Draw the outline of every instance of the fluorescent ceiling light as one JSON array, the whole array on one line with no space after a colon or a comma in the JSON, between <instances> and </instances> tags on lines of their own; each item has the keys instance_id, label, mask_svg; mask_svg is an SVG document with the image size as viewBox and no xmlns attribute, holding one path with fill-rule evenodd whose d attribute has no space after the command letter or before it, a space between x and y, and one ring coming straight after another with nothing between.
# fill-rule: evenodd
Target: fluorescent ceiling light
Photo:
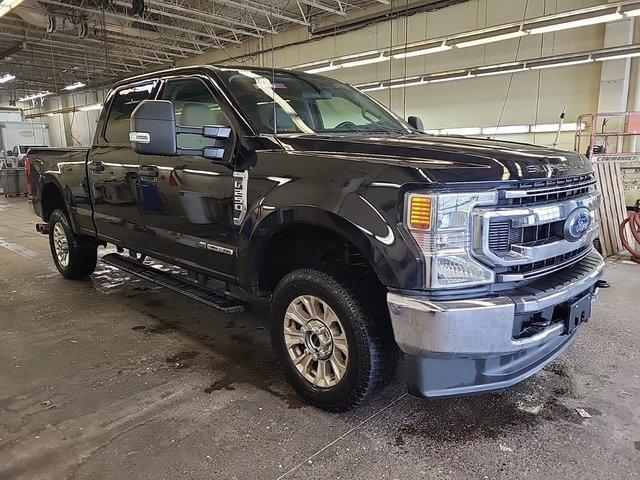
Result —
<instances>
[{"instance_id":1,"label":"fluorescent ceiling light","mask_svg":"<svg viewBox=\"0 0 640 480\"><path fill-rule=\"evenodd\" d=\"M382 83L380 83L373 86L368 86L364 88L359 88L361 92L369 92L383 90L387 88L382 85Z\"/></svg>"},{"instance_id":2,"label":"fluorescent ceiling light","mask_svg":"<svg viewBox=\"0 0 640 480\"><path fill-rule=\"evenodd\" d=\"M391 53L392 57L396 59L408 58L416 56L425 55L449 50L453 47L446 45L444 41L440 42L440 41L411 47L401 50L396 50L395 53Z\"/></svg>"},{"instance_id":3,"label":"fluorescent ceiling light","mask_svg":"<svg viewBox=\"0 0 640 480\"><path fill-rule=\"evenodd\" d=\"M78 110L82 111L86 111L97 110L102 109L103 106L102 103L97 103L95 104L88 105L81 107L79 107Z\"/></svg>"},{"instance_id":4,"label":"fluorescent ceiling light","mask_svg":"<svg viewBox=\"0 0 640 480\"><path fill-rule=\"evenodd\" d=\"M336 70L342 67L339 65L334 65L333 63L329 63L331 64L314 68L308 70L304 70L304 72L310 74L326 72Z\"/></svg>"},{"instance_id":5,"label":"fluorescent ceiling light","mask_svg":"<svg viewBox=\"0 0 640 480\"><path fill-rule=\"evenodd\" d=\"M423 85L427 83L421 79L420 80L409 82L401 83L390 85L387 87L392 89L395 88L401 88L414 86Z\"/></svg>"},{"instance_id":6,"label":"fluorescent ceiling light","mask_svg":"<svg viewBox=\"0 0 640 480\"><path fill-rule=\"evenodd\" d=\"M46 96L51 95L51 92L45 91L47 92L42 92L28 96L24 97L18 99L19 102L25 102L45 97Z\"/></svg>"},{"instance_id":7,"label":"fluorescent ceiling light","mask_svg":"<svg viewBox=\"0 0 640 480\"><path fill-rule=\"evenodd\" d=\"M420 85L425 83L421 77L415 76L413 77L409 77L386 82L382 82L382 87L389 88L401 88L411 86Z\"/></svg>"},{"instance_id":8,"label":"fluorescent ceiling light","mask_svg":"<svg viewBox=\"0 0 640 480\"><path fill-rule=\"evenodd\" d=\"M346 68L378 63L389 60L389 57L385 57L380 53L376 53L362 56L364 58L359 58L357 57L348 59L344 59L336 61L335 63L338 67Z\"/></svg>"},{"instance_id":9,"label":"fluorescent ceiling light","mask_svg":"<svg viewBox=\"0 0 640 480\"><path fill-rule=\"evenodd\" d=\"M624 48L610 51L610 52L601 53L597 53L591 56L594 60L599 61L622 59L640 56L640 48L637 47L633 48Z\"/></svg>"},{"instance_id":10,"label":"fluorescent ceiling light","mask_svg":"<svg viewBox=\"0 0 640 480\"><path fill-rule=\"evenodd\" d=\"M560 60L547 63L533 64L527 64L528 68L533 69L542 69L567 66L576 65L592 62L594 60L590 58L585 58L587 59L574 60L560 61Z\"/></svg>"},{"instance_id":11,"label":"fluorescent ceiling light","mask_svg":"<svg viewBox=\"0 0 640 480\"><path fill-rule=\"evenodd\" d=\"M63 90L73 90L86 86L84 83L80 82L75 82L74 84L68 85L63 88Z\"/></svg>"},{"instance_id":12,"label":"fluorescent ceiling light","mask_svg":"<svg viewBox=\"0 0 640 480\"><path fill-rule=\"evenodd\" d=\"M529 125L511 125L509 126L504 126L486 127L482 128L482 135L494 135L517 134L528 133L530 129Z\"/></svg>"},{"instance_id":13,"label":"fluorescent ceiling light","mask_svg":"<svg viewBox=\"0 0 640 480\"><path fill-rule=\"evenodd\" d=\"M500 41L519 37L529 34L524 31L518 26L504 29L486 32L480 34L470 35L449 41L448 44L453 45L458 48L463 48L476 46Z\"/></svg>"},{"instance_id":14,"label":"fluorescent ceiling light","mask_svg":"<svg viewBox=\"0 0 640 480\"><path fill-rule=\"evenodd\" d=\"M473 78L475 77L469 73L464 74L454 75L445 75L433 77L426 77L426 83L437 83L451 81Z\"/></svg>"},{"instance_id":15,"label":"fluorescent ceiling light","mask_svg":"<svg viewBox=\"0 0 640 480\"><path fill-rule=\"evenodd\" d=\"M531 125L531 133L554 133L558 131L559 125L558 123L554 123L550 124L543 124ZM563 132L572 131L576 131L578 128L578 124L574 122L575 123L563 123L561 130ZM579 129L582 131L585 127L584 123L579 124Z\"/></svg>"},{"instance_id":16,"label":"fluorescent ceiling light","mask_svg":"<svg viewBox=\"0 0 640 480\"><path fill-rule=\"evenodd\" d=\"M479 127L464 127L460 128L441 129L440 133L444 135L461 135L466 136L481 135L483 130Z\"/></svg>"},{"instance_id":17,"label":"fluorescent ceiling light","mask_svg":"<svg viewBox=\"0 0 640 480\"><path fill-rule=\"evenodd\" d=\"M53 117L58 116L63 114L60 112L52 112L47 114L48 117Z\"/></svg>"},{"instance_id":18,"label":"fluorescent ceiling light","mask_svg":"<svg viewBox=\"0 0 640 480\"><path fill-rule=\"evenodd\" d=\"M4 15L20 4L24 0L4 0L0 1L0 17Z\"/></svg>"},{"instance_id":19,"label":"fluorescent ceiling light","mask_svg":"<svg viewBox=\"0 0 640 480\"><path fill-rule=\"evenodd\" d=\"M541 34L586 26L604 23L616 20L622 19L623 15L616 11L617 6L610 9L606 9L599 11L564 16L556 19L531 23L532 27L523 27L531 34Z\"/></svg>"},{"instance_id":20,"label":"fluorescent ceiling light","mask_svg":"<svg viewBox=\"0 0 640 480\"><path fill-rule=\"evenodd\" d=\"M483 67L477 68L479 69L473 71L473 75L478 77L512 73L520 72L528 69L525 64L516 62L511 64L498 65Z\"/></svg>"},{"instance_id":21,"label":"fluorescent ceiling light","mask_svg":"<svg viewBox=\"0 0 640 480\"><path fill-rule=\"evenodd\" d=\"M629 53L613 55L605 56L607 55L600 56L596 58L593 59L597 61L602 61L620 59L624 59L629 58L636 57L640 56L640 52L636 52L634 53Z\"/></svg>"},{"instance_id":22,"label":"fluorescent ceiling light","mask_svg":"<svg viewBox=\"0 0 640 480\"><path fill-rule=\"evenodd\" d=\"M640 3L636 2L631 4L623 5L621 6L620 11L622 14L628 17L632 17L639 16L640 14Z\"/></svg>"},{"instance_id":23,"label":"fluorescent ceiling light","mask_svg":"<svg viewBox=\"0 0 640 480\"><path fill-rule=\"evenodd\" d=\"M0 84L8 82L16 78L14 75L8 74L3 75L5 76L0 77Z\"/></svg>"}]
</instances>

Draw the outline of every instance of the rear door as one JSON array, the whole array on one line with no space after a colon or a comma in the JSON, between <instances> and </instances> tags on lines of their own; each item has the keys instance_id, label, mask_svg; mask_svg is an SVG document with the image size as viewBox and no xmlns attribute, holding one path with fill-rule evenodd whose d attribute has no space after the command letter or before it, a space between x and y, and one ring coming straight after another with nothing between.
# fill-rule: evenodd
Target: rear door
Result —
<instances>
[{"instance_id":1,"label":"rear door","mask_svg":"<svg viewBox=\"0 0 640 480\"><path fill-rule=\"evenodd\" d=\"M112 92L106 103L105 122L102 123L102 131L97 132L96 140L88 158L87 171L93 206L94 220L99 236L125 247L146 247L148 233L144 230L142 212L138 205L140 198L138 175L139 166L138 156L132 149L129 140L129 118L134 109L141 101L154 98L158 89L159 81L153 80L138 83L119 88Z\"/></svg>"},{"instance_id":2,"label":"rear door","mask_svg":"<svg viewBox=\"0 0 640 480\"><path fill-rule=\"evenodd\" d=\"M221 277L235 279L235 271L237 236L238 229L233 223L233 167L198 155L182 155L177 157L141 156L140 178L142 195L159 196L153 201L143 201L146 228L152 232L152 249L167 258L215 272ZM200 127L207 125L232 125L207 78L197 75L167 79L158 98L171 101L175 110L177 124L181 126ZM178 138L178 147L185 149L201 149L206 146L227 146L227 155L232 156L229 145L222 145L219 141L198 135L180 134Z\"/></svg>"}]
</instances>

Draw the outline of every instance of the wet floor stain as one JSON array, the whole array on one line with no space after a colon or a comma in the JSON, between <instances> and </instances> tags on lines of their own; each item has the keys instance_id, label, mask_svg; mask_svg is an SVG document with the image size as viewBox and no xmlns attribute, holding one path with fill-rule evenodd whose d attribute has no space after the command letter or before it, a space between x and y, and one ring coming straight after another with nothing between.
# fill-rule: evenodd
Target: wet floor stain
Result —
<instances>
[{"instance_id":1,"label":"wet floor stain","mask_svg":"<svg viewBox=\"0 0 640 480\"><path fill-rule=\"evenodd\" d=\"M561 422L580 425L585 421L575 410L565 405L561 400L565 393L572 390L570 386L551 388L545 398L538 398L539 406L534 410L523 407L523 398L532 396L525 385L518 391L508 391L455 399L435 399L419 401L409 417L413 421L404 423L398 430L398 436L425 438L440 442L461 442L472 441L479 438L497 439L508 432L533 430L543 422ZM566 377L558 377L563 382L567 382Z\"/></svg>"},{"instance_id":2,"label":"wet floor stain","mask_svg":"<svg viewBox=\"0 0 640 480\"><path fill-rule=\"evenodd\" d=\"M251 385L280 399L291 409L305 408L306 403L291 390L279 368L272 353L268 337L263 333L266 329L263 323L268 314L264 307L255 309L249 319L245 316L216 325L211 325L209 317L209 308L199 304L189 306L191 315L184 315L175 312L165 314L163 308L171 312L175 304L174 296L180 296L169 292L146 291L147 286L156 287L146 282L137 284L129 278L117 290L109 293L116 293L127 299L130 306L153 321L151 325L138 325L131 328L135 331L151 335L168 334L178 334L197 341L212 353L214 361L207 367L224 374L223 378L205 389L208 394L220 390L235 390L239 384ZM178 368L192 366L193 358L182 358L173 354L167 357L166 361ZM106 281L110 276L122 274L117 270L111 270L103 273ZM250 336L242 332L256 332ZM199 362L200 367L207 363Z\"/></svg>"},{"instance_id":3,"label":"wet floor stain","mask_svg":"<svg viewBox=\"0 0 640 480\"><path fill-rule=\"evenodd\" d=\"M214 391L218 391L223 389L229 391L235 390L235 387L233 385L233 379L227 376L226 376L221 379L214 382L208 387L204 391L205 393L210 394Z\"/></svg>"},{"instance_id":4,"label":"wet floor stain","mask_svg":"<svg viewBox=\"0 0 640 480\"><path fill-rule=\"evenodd\" d=\"M170 356L165 359L165 362L173 365L175 368L180 369L190 367L194 363L190 362L200 354L196 351L181 351Z\"/></svg>"}]
</instances>

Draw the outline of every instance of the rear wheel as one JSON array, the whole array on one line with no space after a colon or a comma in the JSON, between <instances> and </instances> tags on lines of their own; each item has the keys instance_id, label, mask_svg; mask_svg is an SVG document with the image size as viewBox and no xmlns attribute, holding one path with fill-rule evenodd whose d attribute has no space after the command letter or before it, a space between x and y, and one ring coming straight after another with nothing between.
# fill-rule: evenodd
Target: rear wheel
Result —
<instances>
[{"instance_id":1,"label":"rear wheel","mask_svg":"<svg viewBox=\"0 0 640 480\"><path fill-rule=\"evenodd\" d=\"M359 405L368 399L388 382L392 376L397 357L397 350L390 326L384 289L374 283L367 274L358 275L342 266L321 269L302 269L291 272L278 284L274 293L271 316L271 337L276 356L287 378L298 394L308 402L328 411L346 411Z\"/></svg>"},{"instance_id":2,"label":"rear wheel","mask_svg":"<svg viewBox=\"0 0 640 480\"><path fill-rule=\"evenodd\" d=\"M72 229L68 218L65 212L57 208L50 216L50 227L49 240L53 259L56 266L61 275L68 279L82 279L87 277L94 272L97 261L97 244L93 238L75 234Z\"/></svg>"}]
</instances>

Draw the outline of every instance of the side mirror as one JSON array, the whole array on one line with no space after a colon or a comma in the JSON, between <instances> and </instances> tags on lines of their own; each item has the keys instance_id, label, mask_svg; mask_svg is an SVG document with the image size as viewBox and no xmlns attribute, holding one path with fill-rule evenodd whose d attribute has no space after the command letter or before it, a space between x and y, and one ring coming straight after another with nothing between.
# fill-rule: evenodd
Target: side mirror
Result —
<instances>
[{"instance_id":1,"label":"side mirror","mask_svg":"<svg viewBox=\"0 0 640 480\"><path fill-rule=\"evenodd\" d=\"M172 156L181 155L197 155L221 161L225 156L225 148L212 146L197 149L178 148L177 134L190 134L218 140L228 140L232 135L231 127L220 125L206 125L202 127L184 127L176 125L175 114L173 105L170 101L162 100L145 100L140 103L131 114L129 140L131 141L134 152L144 155Z\"/></svg>"},{"instance_id":2,"label":"side mirror","mask_svg":"<svg viewBox=\"0 0 640 480\"><path fill-rule=\"evenodd\" d=\"M410 125L417 130L422 132L424 129L423 123L420 117L414 116L409 116L407 122L408 120L409 125Z\"/></svg>"},{"instance_id":3,"label":"side mirror","mask_svg":"<svg viewBox=\"0 0 640 480\"><path fill-rule=\"evenodd\" d=\"M140 103L131 114L129 139L135 153L146 155L173 156L177 155L177 144L176 139L177 131L173 106L170 101L152 100L145 100Z\"/></svg>"}]
</instances>

